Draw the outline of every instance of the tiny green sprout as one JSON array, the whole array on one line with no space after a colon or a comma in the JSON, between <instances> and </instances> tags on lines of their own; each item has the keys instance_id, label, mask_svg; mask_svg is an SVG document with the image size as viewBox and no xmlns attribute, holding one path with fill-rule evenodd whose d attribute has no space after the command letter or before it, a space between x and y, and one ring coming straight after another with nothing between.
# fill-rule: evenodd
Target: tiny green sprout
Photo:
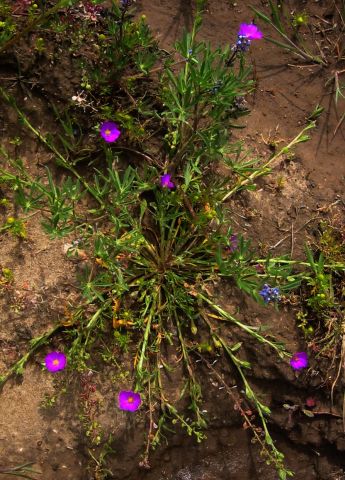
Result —
<instances>
[{"instance_id":1,"label":"tiny green sprout","mask_svg":"<svg viewBox=\"0 0 345 480\"><path fill-rule=\"evenodd\" d=\"M22 141L20 137L17 136L13 138L8 142L11 144L17 146L21 145Z\"/></svg>"},{"instance_id":2,"label":"tiny green sprout","mask_svg":"<svg viewBox=\"0 0 345 480\"><path fill-rule=\"evenodd\" d=\"M5 224L0 230L0 231L4 231L8 230L10 232L14 235L21 238L26 238L26 232L25 223L21 220L17 220L13 217L8 217Z\"/></svg>"},{"instance_id":3,"label":"tiny green sprout","mask_svg":"<svg viewBox=\"0 0 345 480\"><path fill-rule=\"evenodd\" d=\"M206 218L211 219L216 217L217 215L215 209L211 208L209 203L206 203L204 207L204 210Z\"/></svg>"},{"instance_id":4,"label":"tiny green sprout","mask_svg":"<svg viewBox=\"0 0 345 480\"><path fill-rule=\"evenodd\" d=\"M292 24L295 28L301 27L303 25L307 25L308 23L308 15L304 12L300 13L296 13L293 17Z\"/></svg>"},{"instance_id":5,"label":"tiny green sprout","mask_svg":"<svg viewBox=\"0 0 345 480\"><path fill-rule=\"evenodd\" d=\"M197 327L194 322L192 318L191 320L191 331L193 335L196 335L198 331Z\"/></svg>"},{"instance_id":6,"label":"tiny green sprout","mask_svg":"<svg viewBox=\"0 0 345 480\"><path fill-rule=\"evenodd\" d=\"M276 184L276 189L280 191L281 189L282 191L286 183L286 180L284 176L280 175L277 177Z\"/></svg>"},{"instance_id":7,"label":"tiny green sprout","mask_svg":"<svg viewBox=\"0 0 345 480\"><path fill-rule=\"evenodd\" d=\"M11 269L4 267L3 269L2 267L2 272L3 276L7 279L5 280L9 280L13 278L13 273Z\"/></svg>"},{"instance_id":8,"label":"tiny green sprout","mask_svg":"<svg viewBox=\"0 0 345 480\"><path fill-rule=\"evenodd\" d=\"M213 350L211 345L207 343L200 343L197 348L200 353L204 352L211 353L212 351Z\"/></svg>"},{"instance_id":9,"label":"tiny green sprout","mask_svg":"<svg viewBox=\"0 0 345 480\"><path fill-rule=\"evenodd\" d=\"M14 276L12 270L8 268L4 267L1 271L2 275L0 275L0 286L3 285L10 284L13 280Z\"/></svg>"},{"instance_id":10,"label":"tiny green sprout","mask_svg":"<svg viewBox=\"0 0 345 480\"><path fill-rule=\"evenodd\" d=\"M219 349L222 348L222 345L220 341L214 337L213 338L212 337L215 348Z\"/></svg>"},{"instance_id":11,"label":"tiny green sprout","mask_svg":"<svg viewBox=\"0 0 345 480\"><path fill-rule=\"evenodd\" d=\"M305 313L301 311L298 311L296 315L297 320L299 320L299 322L298 327L302 330L304 335L307 337L313 335L314 331L314 329L310 324L309 326L308 321L307 317L308 317L307 313Z\"/></svg>"},{"instance_id":12,"label":"tiny green sprout","mask_svg":"<svg viewBox=\"0 0 345 480\"><path fill-rule=\"evenodd\" d=\"M34 48L35 48L36 51L40 53L44 51L45 50L45 46L44 39L41 37L40 37L36 39Z\"/></svg>"},{"instance_id":13,"label":"tiny green sprout","mask_svg":"<svg viewBox=\"0 0 345 480\"><path fill-rule=\"evenodd\" d=\"M314 121L318 119L324 110L324 107L323 107L318 104L317 104L314 109L311 113L307 118L308 121Z\"/></svg>"}]
</instances>

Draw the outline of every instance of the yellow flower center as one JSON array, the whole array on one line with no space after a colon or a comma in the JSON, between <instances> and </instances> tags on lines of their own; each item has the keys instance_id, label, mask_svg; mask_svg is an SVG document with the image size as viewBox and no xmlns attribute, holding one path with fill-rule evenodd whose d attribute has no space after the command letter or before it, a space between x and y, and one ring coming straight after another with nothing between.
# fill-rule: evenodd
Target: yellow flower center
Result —
<instances>
[{"instance_id":1,"label":"yellow flower center","mask_svg":"<svg viewBox=\"0 0 345 480\"><path fill-rule=\"evenodd\" d=\"M107 136L111 134L111 131L108 129L105 130L105 135L107 135Z\"/></svg>"},{"instance_id":2,"label":"yellow flower center","mask_svg":"<svg viewBox=\"0 0 345 480\"><path fill-rule=\"evenodd\" d=\"M128 398L128 403L133 403L134 399L134 398L135 397L131 396L129 397Z\"/></svg>"},{"instance_id":3,"label":"yellow flower center","mask_svg":"<svg viewBox=\"0 0 345 480\"><path fill-rule=\"evenodd\" d=\"M53 365L59 365L59 360L55 359L54 361L53 359L53 363L52 361Z\"/></svg>"}]
</instances>

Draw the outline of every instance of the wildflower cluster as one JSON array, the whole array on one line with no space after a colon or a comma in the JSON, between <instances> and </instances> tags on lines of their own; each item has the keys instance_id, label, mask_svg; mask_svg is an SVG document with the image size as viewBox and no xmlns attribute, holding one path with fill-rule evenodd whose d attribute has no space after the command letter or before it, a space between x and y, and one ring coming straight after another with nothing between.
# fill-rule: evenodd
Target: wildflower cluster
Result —
<instances>
[{"instance_id":1,"label":"wildflower cluster","mask_svg":"<svg viewBox=\"0 0 345 480\"><path fill-rule=\"evenodd\" d=\"M141 394L131 391L120 391L118 398L118 405L120 409L128 411L136 411L140 407L141 401ZM45 365L48 371L52 373L65 369L67 362L67 357L63 352L53 351L46 355L45 360Z\"/></svg>"},{"instance_id":2,"label":"wildflower cluster","mask_svg":"<svg viewBox=\"0 0 345 480\"><path fill-rule=\"evenodd\" d=\"M103 139L108 143L112 143L116 141L120 136L121 132L117 124L111 121L103 122L100 128L100 133ZM175 188L175 184L172 182L170 174L163 174L160 178L160 182L162 187L170 190Z\"/></svg>"},{"instance_id":3,"label":"wildflower cluster","mask_svg":"<svg viewBox=\"0 0 345 480\"><path fill-rule=\"evenodd\" d=\"M262 39L263 35L259 28L254 24L248 24L243 23L240 26L236 43L233 49L237 51L246 52L249 48L252 40Z\"/></svg>"},{"instance_id":4,"label":"wildflower cluster","mask_svg":"<svg viewBox=\"0 0 345 480\"><path fill-rule=\"evenodd\" d=\"M100 26L109 22L111 35L102 35L101 47L112 70L107 78L96 72L83 72L82 87L88 90L98 85L104 96L91 108L83 91L72 97L74 105L89 106L96 123L101 115L108 119L97 127L106 148L102 160L86 178L74 167L80 159L90 158L90 150L78 150L72 120L62 125L69 136L64 144L67 154L61 153L48 136L42 136L23 114L21 119L55 155L72 176L56 188L51 174L48 187L36 182L27 202L26 183L20 192L24 206L37 201L38 209L50 202L51 232L62 234L77 233L81 240L66 244L66 253L83 259L90 268L81 279L81 296L87 303L79 304L60 325L71 327L73 333L68 360L82 369L88 368L92 340L113 338L122 351L135 352L133 390L120 390L117 400L118 409L131 412L138 410L142 402L141 391L148 386L147 407L152 414L151 425L157 425L155 434L149 433L146 453L162 439L164 421L178 422L200 441L205 427L201 389L193 359L195 352L225 354L242 378L248 400L260 415L271 460L282 470L282 455L276 450L267 430L265 417L270 411L258 399L246 378L243 367L250 367L236 356L238 348L217 327L217 320L225 319L277 353L282 358L291 356L283 346L249 325L244 324L218 305L211 293L216 278L235 279L237 286L257 300L260 275L284 282L284 277L270 273L267 261L254 259L242 237L233 233L230 224L225 224L222 202L236 191L245 188L248 176L251 183L256 174L252 162L233 165L229 177L214 179L205 175L208 163L222 159L226 162L224 153L230 145L229 134L233 119L246 112L244 94L252 88L243 57L238 69L227 69L232 60L247 51L252 41L264 36L254 23L241 25L228 64L229 48L213 50L195 39L199 23L195 21L192 34L185 34L177 48L182 69L177 73L173 60L150 70L160 57L150 56L151 39L142 21L134 30L127 9L133 4L133 0L118 0L110 15L103 15L99 7L90 2L78 3L78 18L94 21L102 14ZM181 353L188 382L181 382L181 396L188 396L191 410L186 417L166 400L163 377L166 366L159 359L166 342ZM159 69L163 70L160 100L163 109L158 118L155 111L156 95L151 106L149 93L140 108L135 96L143 87L136 89L136 80ZM88 211L94 216L96 228L85 228L85 219L78 214L79 201L86 192L96 204ZM53 374L67 367L67 356L61 352L50 352L45 358L46 369ZM265 303L280 301L279 288L265 284L259 293ZM127 77L130 81L119 82L123 92L112 102L114 78L119 78L136 66L140 73ZM126 169L117 154L118 150L132 152L143 159L139 168L130 161ZM291 367L297 371L309 365L306 352L297 352L290 360ZM141 152L156 133L167 132L160 148ZM47 332L34 346L46 344L54 333ZM241 179L234 188L228 189L234 173ZM2 229L12 231L15 220L11 218ZM12 371L18 373L23 366L20 362ZM136 106L128 109L128 96ZM158 129L151 116L165 128ZM190 332L194 340L185 338ZM128 342L136 342L129 350ZM120 139L120 146L111 148Z\"/></svg>"},{"instance_id":5,"label":"wildflower cluster","mask_svg":"<svg viewBox=\"0 0 345 480\"><path fill-rule=\"evenodd\" d=\"M242 23L237 35L237 39L236 43L232 46L231 51L232 49L232 54L225 64L230 67L233 63L233 61L239 53L244 53L248 51L252 41L253 40L263 39L263 34L255 24L250 24Z\"/></svg>"},{"instance_id":6,"label":"wildflower cluster","mask_svg":"<svg viewBox=\"0 0 345 480\"><path fill-rule=\"evenodd\" d=\"M269 303L271 301L279 301L280 299L279 288L277 287L271 287L267 284L264 284L264 285L262 289L259 293L262 297L265 303Z\"/></svg>"}]
</instances>

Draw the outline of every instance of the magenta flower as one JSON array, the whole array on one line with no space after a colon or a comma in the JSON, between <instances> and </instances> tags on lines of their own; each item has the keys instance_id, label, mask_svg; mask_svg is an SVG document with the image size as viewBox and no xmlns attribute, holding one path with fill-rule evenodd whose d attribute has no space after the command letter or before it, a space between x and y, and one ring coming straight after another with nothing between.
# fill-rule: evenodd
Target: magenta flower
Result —
<instances>
[{"instance_id":1,"label":"magenta flower","mask_svg":"<svg viewBox=\"0 0 345 480\"><path fill-rule=\"evenodd\" d=\"M163 187L165 187L171 189L175 187L174 183L171 180L171 175L167 174L165 174L160 177L161 185Z\"/></svg>"},{"instance_id":2,"label":"magenta flower","mask_svg":"<svg viewBox=\"0 0 345 480\"><path fill-rule=\"evenodd\" d=\"M45 364L47 369L51 372L55 372L61 370L65 368L67 362L67 358L65 354L61 352L50 352L45 358Z\"/></svg>"},{"instance_id":3,"label":"magenta flower","mask_svg":"<svg viewBox=\"0 0 345 480\"><path fill-rule=\"evenodd\" d=\"M100 133L104 140L109 143L116 141L119 137L121 133L116 123L109 121L105 121L101 126Z\"/></svg>"},{"instance_id":4,"label":"magenta flower","mask_svg":"<svg viewBox=\"0 0 345 480\"><path fill-rule=\"evenodd\" d=\"M298 352L294 354L293 355L290 361L290 363L291 367L295 370L300 370L298 369L306 368L308 365L308 356L306 352Z\"/></svg>"},{"instance_id":5,"label":"magenta flower","mask_svg":"<svg viewBox=\"0 0 345 480\"><path fill-rule=\"evenodd\" d=\"M121 391L118 396L119 408L123 410L130 411L136 411L139 407L141 403L141 397L139 393L136 393L132 391Z\"/></svg>"},{"instance_id":6,"label":"magenta flower","mask_svg":"<svg viewBox=\"0 0 345 480\"><path fill-rule=\"evenodd\" d=\"M262 33L255 24L248 24L244 23L240 25L240 28L238 33L238 37L245 37L249 40L255 40L263 38L263 34Z\"/></svg>"}]
</instances>

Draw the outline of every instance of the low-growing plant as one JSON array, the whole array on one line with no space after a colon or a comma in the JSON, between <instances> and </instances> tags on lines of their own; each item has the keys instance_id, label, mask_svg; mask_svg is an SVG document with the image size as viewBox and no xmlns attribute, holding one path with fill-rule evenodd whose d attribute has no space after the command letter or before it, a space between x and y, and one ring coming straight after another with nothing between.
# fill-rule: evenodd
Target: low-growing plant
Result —
<instances>
[{"instance_id":1,"label":"low-growing plant","mask_svg":"<svg viewBox=\"0 0 345 480\"><path fill-rule=\"evenodd\" d=\"M64 352L52 352L44 358L48 371L63 370L67 364L82 373L93 368L100 358L117 366L111 348L116 344L133 366L133 390L120 392L119 407L134 412L144 400L149 411L147 442L141 464L148 468L150 451L165 439L173 424L178 424L199 441L204 439L207 419L202 409L202 374L193 359L201 359L207 366L211 358L222 356L229 361L229 373L239 379L246 397L236 403L246 402L256 413L261 427L256 426L242 408L241 413L261 445L266 461L276 466L280 480L293 474L284 464L284 456L277 449L268 429L269 410L252 388L246 374L251 366L242 353L242 336L247 335L283 359L291 357L282 344L264 333L265 328L251 326L227 311L217 293L224 279L263 305L273 304L276 309L284 296L304 282L315 289L315 295L327 292L331 300L331 283L329 277L319 278L328 266L321 257L316 263L308 249L308 262L297 262L286 256L258 259L248 240L233 231L224 203L239 191L255 189L255 179L270 172L274 163L298 144L308 139L307 133L315 124L309 124L288 144L263 163L248 158L239 145L231 144L231 129L241 127L238 119L247 112L243 98L253 87L245 55L252 41L263 36L256 24L242 24L234 45L213 50L210 45L197 40L204 2L199 2L192 34L186 33L176 47L178 61L172 56L159 67L153 67L159 56L144 20L134 21L130 13L131 1L122 1L109 10L107 31L100 47L110 69L107 77L100 71L91 79L86 67L82 79L84 89L100 94L95 107L93 132L99 135L93 147L81 148L83 133L81 126L75 139L75 118L69 110L55 113L62 133L58 139L39 131L6 90L0 87L0 95L13 108L21 122L54 156L56 166L70 173L64 180L55 181L50 168L42 178L32 178L20 161L12 159L3 146L0 153L6 167L0 167L0 179L13 193L13 198L25 214L33 210L42 212L42 225L52 238L72 235L76 238L67 248L67 256L85 261L79 279L80 297L49 331L31 340L28 352L0 378L1 385L13 374L22 374L26 362L58 332L63 334L67 345ZM86 397L81 419L88 435L96 446L102 441L101 427L90 410L90 398ZM152 101L159 106L154 116L161 136L157 150L150 149L151 132L146 138L143 118L152 116ZM151 79L159 72L159 83L148 105L137 99L140 81ZM126 97L115 110L110 102L111 90L109 82L117 74ZM181 365L182 372L177 399L167 393L166 378ZM308 365L306 352L297 352L289 362L296 370ZM98 459L93 456L99 476L106 475L105 458L110 451L106 450ZM229 173L220 178L214 167L221 161ZM141 161L124 161L123 154L138 155ZM174 365L168 352L174 352L178 360ZM86 10L85 15L98 15L98 10ZM310 271L295 272L297 264ZM87 162L88 170L84 175L82 165ZM340 261L331 268L344 268ZM321 307L321 300L308 306ZM225 335L225 324L233 335ZM131 110L127 105L128 98L133 100Z\"/></svg>"}]
</instances>

